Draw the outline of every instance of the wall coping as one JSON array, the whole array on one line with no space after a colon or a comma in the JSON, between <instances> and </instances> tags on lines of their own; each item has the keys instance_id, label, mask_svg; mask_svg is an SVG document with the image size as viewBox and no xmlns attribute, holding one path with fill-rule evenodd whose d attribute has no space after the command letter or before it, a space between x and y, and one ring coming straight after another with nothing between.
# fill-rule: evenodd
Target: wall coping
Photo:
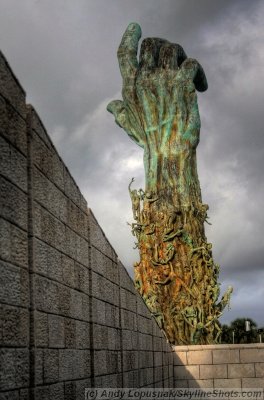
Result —
<instances>
[{"instance_id":1,"label":"wall coping","mask_svg":"<svg viewBox=\"0 0 264 400\"><path fill-rule=\"evenodd\" d=\"M190 345L172 346L173 351L177 353L178 352L191 351L212 350L234 349L253 349L251 348L258 349L264 349L264 343L252 343L248 344L223 344L203 345Z\"/></svg>"}]
</instances>

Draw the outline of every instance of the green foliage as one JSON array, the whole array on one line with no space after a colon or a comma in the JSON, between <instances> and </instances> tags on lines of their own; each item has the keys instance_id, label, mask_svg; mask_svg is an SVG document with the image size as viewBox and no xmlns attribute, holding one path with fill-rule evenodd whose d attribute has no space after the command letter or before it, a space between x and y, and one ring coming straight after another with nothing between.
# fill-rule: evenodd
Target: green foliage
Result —
<instances>
[{"instance_id":1,"label":"green foliage","mask_svg":"<svg viewBox=\"0 0 264 400\"><path fill-rule=\"evenodd\" d=\"M221 328L222 328L221 343L224 344L228 344L233 342L232 334L232 330L231 329L228 325L224 324Z\"/></svg>"},{"instance_id":2,"label":"green foliage","mask_svg":"<svg viewBox=\"0 0 264 400\"><path fill-rule=\"evenodd\" d=\"M233 344L233 331L234 333L234 341L236 344L243 343L252 343L259 342L259 338L258 329L256 322L250 318L237 318L228 325L222 325L222 332L221 343ZM250 321L250 330L246 332L245 325L246 321Z\"/></svg>"}]
</instances>

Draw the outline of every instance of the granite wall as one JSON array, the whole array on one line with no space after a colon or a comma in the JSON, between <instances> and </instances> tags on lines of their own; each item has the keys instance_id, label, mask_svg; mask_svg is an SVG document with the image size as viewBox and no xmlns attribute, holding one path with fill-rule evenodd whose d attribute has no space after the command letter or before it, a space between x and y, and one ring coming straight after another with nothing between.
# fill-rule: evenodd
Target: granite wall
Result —
<instances>
[{"instance_id":1,"label":"granite wall","mask_svg":"<svg viewBox=\"0 0 264 400\"><path fill-rule=\"evenodd\" d=\"M84 387L168 387L173 385L173 355L170 348L142 300L135 291L133 282L108 241L67 168L58 154L34 108L26 104L25 93L4 57L0 54L0 274L0 339L1 343L0 378L0 399L84 399Z\"/></svg>"}]
</instances>

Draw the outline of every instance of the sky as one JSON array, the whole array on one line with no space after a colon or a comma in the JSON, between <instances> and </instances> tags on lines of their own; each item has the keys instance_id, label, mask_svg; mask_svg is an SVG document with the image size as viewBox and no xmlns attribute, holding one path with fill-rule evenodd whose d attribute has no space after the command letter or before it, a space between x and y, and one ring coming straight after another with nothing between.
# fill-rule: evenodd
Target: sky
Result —
<instances>
[{"instance_id":1,"label":"sky","mask_svg":"<svg viewBox=\"0 0 264 400\"><path fill-rule=\"evenodd\" d=\"M133 263L138 260L137 250L133 250L134 239L126 222L132 222L132 212L127 188L131 178L135 176L135 187L144 187L143 152L114 122L113 116L106 111L106 104L113 99L121 99L121 80L116 53L123 33L130 22L138 22L142 29L142 38L154 36L164 38L181 45L189 57L198 59L205 71L209 87L205 93L198 93L198 99L202 125L200 143L197 150L199 176L203 199L210 206L209 215L212 226L206 225L207 240L213 243L214 260L222 267L219 281L224 292L229 284L234 287L230 311L226 311L220 322L227 323L238 317L251 317L260 325L264 326L263 302L264 298L264 180L264 28L263 24L264 2L259 0L78 0L0 0L0 25L1 49L27 94L27 101L35 107L59 153L68 167L110 242L129 272L133 277Z\"/></svg>"}]
</instances>

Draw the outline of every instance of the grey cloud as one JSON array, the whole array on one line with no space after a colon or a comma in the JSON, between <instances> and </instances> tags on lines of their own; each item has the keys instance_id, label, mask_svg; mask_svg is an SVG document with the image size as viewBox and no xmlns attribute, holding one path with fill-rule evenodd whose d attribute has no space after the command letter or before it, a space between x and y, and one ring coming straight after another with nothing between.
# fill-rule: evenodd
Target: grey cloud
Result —
<instances>
[{"instance_id":1,"label":"grey cloud","mask_svg":"<svg viewBox=\"0 0 264 400\"><path fill-rule=\"evenodd\" d=\"M247 317L251 318L257 322L260 326L264 327L263 318L263 313L262 306L264 293L264 289L263 285L256 286L256 276L253 275L249 269L247 272L231 277L229 275L228 281L222 281L222 293L230 283L235 289L232 296L230 304L231 306L230 311L226 310L220 320L223 323L228 323L237 318L242 317ZM258 279L263 282L264 276L264 272L262 272L257 274ZM245 286L245 280L247 283Z\"/></svg>"}]
</instances>

